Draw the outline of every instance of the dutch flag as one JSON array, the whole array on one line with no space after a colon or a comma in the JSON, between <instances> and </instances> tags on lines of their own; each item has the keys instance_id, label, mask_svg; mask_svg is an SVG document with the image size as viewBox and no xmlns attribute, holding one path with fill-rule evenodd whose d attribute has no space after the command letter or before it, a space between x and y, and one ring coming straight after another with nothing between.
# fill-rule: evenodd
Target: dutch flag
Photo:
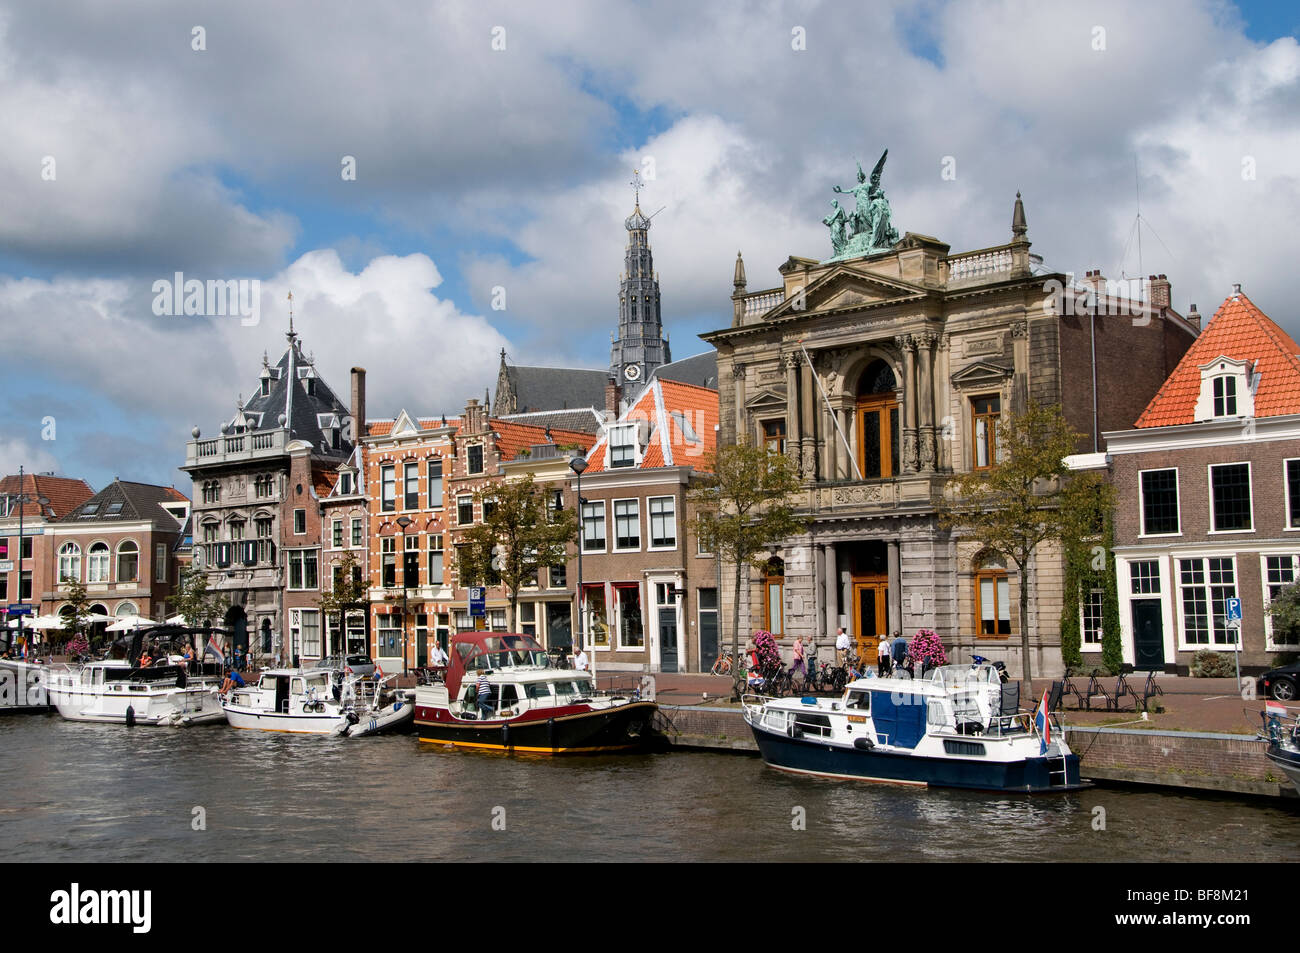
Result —
<instances>
[{"instance_id":1,"label":"dutch flag","mask_svg":"<svg viewBox=\"0 0 1300 953\"><path fill-rule=\"evenodd\" d=\"M1045 754L1051 742L1050 720L1048 716L1048 692L1045 690L1035 717L1035 721L1040 737L1040 755Z\"/></svg>"},{"instance_id":2,"label":"dutch flag","mask_svg":"<svg viewBox=\"0 0 1300 953\"><path fill-rule=\"evenodd\" d=\"M1285 718L1287 709L1282 705L1273 701L1266 701L1266 716L1275 716L1281 718Z\"/></svg>"},{"instance_id":3,"label":"dutch flag","mask_svg":"<svg viewBox=\"0 0 1300 953\"><path fill-rule=\"evenodd\" d=\"M216 657L219 664L225 665L225 657L215 640L215 636L210 636L209 640L205 649L205 656L210 654Z\"/></svg>"}]
</instances>

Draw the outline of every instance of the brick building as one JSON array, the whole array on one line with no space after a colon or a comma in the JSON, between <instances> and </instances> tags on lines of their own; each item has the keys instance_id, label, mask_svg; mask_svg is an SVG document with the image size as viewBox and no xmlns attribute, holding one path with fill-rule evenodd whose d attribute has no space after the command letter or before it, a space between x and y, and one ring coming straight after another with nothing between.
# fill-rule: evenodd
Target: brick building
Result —
<instances>
[{"instance_id":1,"label":"brick building","mask_svg":"<svg viewBox=\"0 0 1300 953\"><path fill-rule=\"evenodd\" d=\"M1275 632L1264 610L1272 595L1300 577L1300 346L1238 289L1221 307L1131 428L1103 435L1118 496L1115 551L1124 659L1140 668L1186 671L1197 650L1237 651L1237 633L1227 619L1227 599L1241 599L1241 664L1255 672L1269 666L1276 653L1300 651L1300 642ZM1100 651L1100 634L1089 625L1086 605L1083 651Z\"/></svg>"},{"instance_id":2,"label":"brick building","mask_svg":"<svg viewBox=\"0 0 1300 953\"><path fill-rule=\"evenodd\" d=\"M46 553L48 547L47 528L55 520L68 514L94 495L94 491L84 480L37 473L8 475L0 479L0 604L33 604L33 610L39 612L39 593L45 592L53 582L49 576L50 566Z\"/></svg>"},{"instance_id":3,"label":"brick building","mask_svg":"<svg viewBox=\"0 0 1300 953\"><path fill-rule=\"evenodd\" d=\"M717 449L718 391L655 378L630 408L613 423L591 449L581 483L582 602L587 643L598 669L667 672L707 671L718 654L718 564L715 555L704 552L688 526L694 514L687 495L702 466ZM576 581L576 560L569 563L568 576ZM576 480L570 480L569 500L576 496Z\"/></svg>"},{"instance_id":4,"label":"brick building","mask_svg":"<svg viewBox=\"0 0 1300 953\"><path fill-rule=\"evenodd\" d=\"M40 595L42 614L64 614L72 612L66 601L69 582L76 580L84 584L91 612L117 617L139 616L160 622L166 620L178 580L177 554L191 502L176 488L116 480L62 517L52 520L46 527L42 577L46 584Z\"/></svg>"},{"instance_id":5,"label":"brick building","mask_svg":"<svg viewBox=\"0 0 1300 953\"><path fill-rule=\"evenodd\" d=\"M732 326L701 336L718 349L722 441L757 441L794 458L807 488L800 509L810 520L809 532L785 542L764 573L753 572L741 597L742 636L765 627L789 644L799 634L827 647L842 624L869 659L883 634L932 627L957 659L976 652L1020 671L1020 639L1011 599L1018 586L1016 565L940 528L935 504L952 474L995 465L997 419L1033 402L1061 405L1069 422L1081 433L1080 452L1098 450L1103 430L1130 425L1189 346L1198 329L1171 308L1167 279L1148 283L1145 303L1092 272L1082 283L1044 269L1030 250L1023 204L1016 196L1009 243L956 255L936 238L910 233L881 253L825 261L791 256L780 268L780 286L751 293L740 257L735 264ZM1063 577L1060 556L1045 548L1031 569L1030 639L1036 673L1061 672L1059 624Z\"/></svg>"}]
</instances>

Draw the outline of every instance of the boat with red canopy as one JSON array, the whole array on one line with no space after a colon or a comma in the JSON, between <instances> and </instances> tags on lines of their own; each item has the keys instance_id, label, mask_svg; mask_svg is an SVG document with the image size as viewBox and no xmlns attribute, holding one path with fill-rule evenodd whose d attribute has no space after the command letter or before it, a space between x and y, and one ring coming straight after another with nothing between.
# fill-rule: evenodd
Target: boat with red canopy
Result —
<instances>
[{"instance_id":1,"label":"boat with red canopy","mask_svg":"<svg viewBox=\"0 0 1300 953\"><path fill-rule=\"evenodd\" d=\"M415 696L415 723L418 736L422 742L512 751L556 754L643 749L657 737L654 726L657 704L630 696L598 693L591 672L552 668L547 653L532 636L494 632L465 632L455 635L444 683L418 687ZM480 674L485 674L489 691L481 704L477 685Z\"/></svg>"}]
</instances>

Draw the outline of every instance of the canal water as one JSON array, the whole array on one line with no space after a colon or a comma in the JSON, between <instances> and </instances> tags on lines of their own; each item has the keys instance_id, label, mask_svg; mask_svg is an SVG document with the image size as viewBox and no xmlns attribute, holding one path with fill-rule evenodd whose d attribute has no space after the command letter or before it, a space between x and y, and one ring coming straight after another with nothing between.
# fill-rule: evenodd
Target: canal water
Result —
<instances>
[{"instance_id":1,"label":"canal water","mask_svg":"<svg viewBox=\"0 0 1300 953\"><path fill-rule=\"evenodd\" d=\"M1300 858L1300 803L1101 788L1061 796L1005 796L817 780L781 774L751 756L703 753L557 758L511 756L422 745L411 736L347 739L236 731L220 726L173 730L76 724L52 716L8 715L0 718L0 827L5 861L550 861L948 861L1293 861Z\"/></svg>"}]
</instances>

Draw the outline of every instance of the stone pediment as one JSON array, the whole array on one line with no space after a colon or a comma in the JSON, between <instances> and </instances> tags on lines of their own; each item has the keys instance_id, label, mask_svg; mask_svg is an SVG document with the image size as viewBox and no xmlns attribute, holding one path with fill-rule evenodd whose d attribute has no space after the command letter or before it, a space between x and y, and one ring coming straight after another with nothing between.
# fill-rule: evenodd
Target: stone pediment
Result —
<instances>
[{"instance_id":1,"label":"stone pediment","mask_svg":"<svg viewBox=\"0 0 1300 953\"><path fill-rule=\"evenodd\" d=\"M395 420L391 431L390 436L397 437L417 436L421 433L421 429L417 421L410 417L407 412L403 409Z\"/></svg>"},{"instance_id":2,"label":"stone pediment","mask_svg":"<svg viewBox=\"0 0 1300 953\"><path fill-rule=\"evenodd\" d=\"M951 381L955 386L963 388L978 386L1001 386L1002 382L1013 374L1013 369L1007 366L987 361L976 361L962 368L951 375Z\"/></svg>"},{"instance_id":3,"label":"stone pediment","mask_svg":"<svg viewBox=\"0 0 1300 953\"><path fill-rule=\"evenodd\" d=\"M927 292L923 289L904 282L893 280L847 268L836 268L812 282L803 292L801 302L798 293L793 293L768 316L769 320L859 309L891 301L910 299Z\"/></svg>"},{"instance_id":4,"label":"stone pediment","mask_svg":"<svg viewBox=\"0 0 1300 953\"><path fill-rule=\"evenodd\" d=\"M754 395L746 400L745 406L747 410L762 410L770 408L779 408L784 409L786 405L785 397L769 391L764 391Z\"/></svg>"}]
</instances>

